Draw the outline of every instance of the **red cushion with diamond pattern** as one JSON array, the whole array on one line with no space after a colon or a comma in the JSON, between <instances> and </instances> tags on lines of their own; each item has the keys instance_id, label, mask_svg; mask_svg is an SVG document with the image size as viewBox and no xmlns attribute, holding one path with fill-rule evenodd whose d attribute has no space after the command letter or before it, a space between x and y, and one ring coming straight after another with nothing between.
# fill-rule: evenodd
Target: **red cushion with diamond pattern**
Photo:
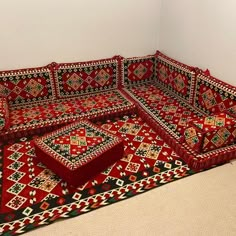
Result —
<instances>
[{"instance_id":1,"label":"red cushion with diamond pattern","mask_svg":"<svg viewBox=\"0 0 236 236\"><path fill-rule=\"evenodd\" d=\"M118 67L119 57L115 57L113 58L88 62L68 63L62 63L57 65L57 70L55 70L55 76L57 95L58 98L66 98L84 94L92 93L100 91L105 91L111 89L116 89L118 86Z\"/></svg>"},{"instance_id":2,"label":"red cushion with diamond pattern","mask_svg":"<svg viewBox=\"0 0 236 236\"><path fill-rule=\"evenodd\" d=\"M188 66L170 58L165 55L161 53L157 53L157 62L156 67L157 79L158 83L165 87L186 100L191 103L193 98L193 88L195 80L195 72L194 72L192 67Z\"/></svg>"},{"instance_id":3,"label":"red cushion with diamond pattern","mask_svg":"<svg viewBox=\"0 0 236 236\"><path fill-rule=\"evenodd\" d=\"M198 152L205 152L217 149L234 143L236 135L236 122L234 118L225 113L219 113L218 115L212 116L203 117L195 120L192 120L189 125L184 132L184 138L187 144L193 149Z\"/></svg>"},{"instance_id":4,"label":"red cushion with diamond pattern","mask_svg":"<svg viewBox=\"0 0 236 236\"><path fill-rule=\"evenodd\" d=\"M155 56L150 55L152 56L127 58L122 60L123 71L122 72L122 84L125 86L130 86L138 84L145 82L149 82L153 80L154 80L154 74Z\"/></svg>"},{"instance_id":5,"label":"red cushion with diamond pattern","mask_svg":"<svg viewBox=\"0 0 236 236\"><path fill-rule=\"evenodd\" d=\"M54 92L53 77L51 71L48 67L41 67L39 68L23 69L19 70L9 71L4 71L0 72L0 96L8 99L9 104L26 104L44 101L54 100Z\"/></svg>"},{"instance_id":6,"label":"red cushion with diamond pattern","mask_svg":"<svg viewBox=\"0 0 236 236\"><path fill-rule=\"evenodd\" d=\"M194 101L194 106L200 109L205 112L210 114L215 113L215 114L228 110L234 117L236 114L236 88L221 81L211 76L208 76L203 73L199 73L196 78L196 83Z\"/></svg>"},{"instance_id":7,"label":"red cushion with diamond pattern","mask_svg":"<svg viewBox=\"0 0 236 236\"><path fill-rule=\"evenodd\" d=\"M8 103L6 98L1 98L0 96L0 131L4 129L7 129L9 126L9 114Z\"/></svg>"}]
</instances>

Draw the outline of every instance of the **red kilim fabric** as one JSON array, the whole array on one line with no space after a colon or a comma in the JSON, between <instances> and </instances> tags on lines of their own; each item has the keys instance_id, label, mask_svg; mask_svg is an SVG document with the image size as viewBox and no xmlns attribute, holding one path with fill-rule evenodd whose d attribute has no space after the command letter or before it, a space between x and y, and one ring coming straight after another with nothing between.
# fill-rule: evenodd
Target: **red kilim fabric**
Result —
<instances>
[{"instance_id":1,"label":"red kilim fabric","mask_svg":"<svg viewBox=\"0 0 236 236\"><path fill-rule=\"evenodd\" d=\"M8 129L9 125L9 112L8 103L6 98L1 98L0 96L0 131L4 129Z\"/></svg>"},{"instance_id":2,"label":"red kilim fabric","mask_svg":"<svg viewBox=\"0 0 236 236\"><path fill-rule=\"evenodd\" d=\"M196 85L194 99L194 105L195 107L200 109L209 114L216 114L220 112L222 112L226 110L231 110L231 114L236 114L236 88L226 84L222 82L211 76L207 76L202 73L201 73L197 75L196 81Z\"/></svg>"},{"instance_id":3,"label":"red kilim fabric","mask_svg":"<svg viewBox=\"0 0 236 236\"><path fill-rule=\"evenodd\" d=\"M26 69L11 71L4 71L0 72L0 96L7 98L10 105L15 104L22 104L26 105L27 104L45 101L49 101L54 100L55 96L52 73L48 67L38 68Z\"/></svg>"},{"instance_id":4,"label":"red kilim fabric","mask_svg":"<svg viewBox=\"0 0 236 236\"><path fill-rule=\"evenodd\" d=\"M205 152L217 149L221 147L226 146L235 142L236 138L236 123L235 119L224 113L219 114L214 116L209 116L205 117L195 120L190 121L190 127L187 128L184 133L185 140L189 146L193 149L198 152Z\"/></svg>"},{"instance_id":5,"label":"red kilim fabric","mask_svg":"<svg viewBox=\"0 0 236 236\"><path fill-rule=\"evenodd\" d=\"M57 124L70 122L80 118L89 118L100 117L127 111L134 109L135 107L122 93L117 90L113 90L100 93L95 93L88 95L79 96L72 98L57 100L51 102L45 103L35 104L24 106L14 106L10 107L10 127L9 132L15 132L17 131L33 129L37 127L51 126Z\"/></svg>"},{"instance_id":6,"label":"red kilim fabric","mask_svg":"<svg viewBox=\"0 0 236 236\"><path fill-rule=\"evenodd\" d=\"M118 160L123 157L123 141L118 137L96 126L88 121L78 121L47 134L39 138L34 140L35 146L36 156L47 166L69 184L76 186L83 184Z\"/></svg>"},{"instance_id":7,"label":"red kilim fabric","mask_svg":"<svg viewBox=\"0 0 236 236\"><path fill-rule=\"evenodd\" d=\"M154 73L155 63L155 56L147 56L145 57L138 57L123 59L122 62L122 85L124 86L128 86L137 85L143 83L149 82L154 80L155 72Z\"/></svg>"},{"instance_id":8,"label":"red kilim fabric","mask_svg":"<svg viewBox=\"0 0 236 236\"><path fill-rule=\"evenodd\" d=\"M54 73L56 85L56 89L58 98L66 98L100 91L104 91L118 88L118 58L114 58L88 62L84 63L68 63L60 64L56 65L56 69Z\"/></svg>"},{"instance_id":9,"label":"red kilim fabric","mask_svg":"<svg viewBox=\"0 0 236 236\"><path fill-rule=\"evenodd\" d=\"M193 95L193 91L195 82L195 73L192 67L183 64L172 59L161 53L158 53L157 56L156 73L157 71L157 82L174 93L175 94L191 104L192 104Z\"/></svg>"},{"instance_id":10,"label":"red kilim fabric","mask_svg":"<svg viewBox=\"0 0 236 236\"><path fill-rule=\"evenodd\" d=\"M0 232L4 232L12 235L21 233L54 221L59 218L66 218L78 215L138 194L189 175L193 173L174 151L152 130L150 126L138 117L134 116L131 117L125 116L123 118L97 123L98 126L116 135L121 136L124 141L124 148L125 152L123 158L88 182L76 189L64 182L56 175L37 160L35 156L33 142L31 138L22 138L18 140L5 142L0 144L0 168L2 172L0 189L1 193L0 218Z\"/></svg>"}]
</instances>

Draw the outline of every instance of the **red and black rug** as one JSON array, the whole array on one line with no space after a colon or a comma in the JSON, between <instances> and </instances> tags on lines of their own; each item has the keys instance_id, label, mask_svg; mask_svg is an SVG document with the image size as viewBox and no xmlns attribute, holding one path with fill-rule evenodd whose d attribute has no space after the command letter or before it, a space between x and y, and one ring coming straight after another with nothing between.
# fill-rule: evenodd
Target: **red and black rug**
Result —
<instances>
[{"instance_id":1,"label":"red and black rug","mask_svg":"<svg viewBox=\"0 0 236 236\"><path fill-rule=\"evenodd\" d=\"M17 140L0 143L0 197L1 201L0 210L0 234L5 235L14 235L24 233L37 227L51 223L60 218L64 218L73 217L136 195L142 193L151 189L182 178L194 173L166 143L153 131L151 127L140 118L134 115L96 123L101 127L123 138L125 147L125 154L123 158L105 171L98 175L92 180L77 188L70 187L56 175L36 160L33 146L32 137L25 137Z\"/></svg>"}]
</instances>

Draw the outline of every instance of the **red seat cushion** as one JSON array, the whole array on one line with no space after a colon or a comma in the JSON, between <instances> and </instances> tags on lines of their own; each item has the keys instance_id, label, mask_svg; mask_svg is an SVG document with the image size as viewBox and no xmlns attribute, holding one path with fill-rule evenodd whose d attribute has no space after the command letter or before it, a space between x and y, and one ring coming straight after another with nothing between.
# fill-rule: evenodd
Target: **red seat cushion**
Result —
<instances>
[{"instance_id":1,"label":"red seat cushion","mask_svg":"<svg viewBox=\"0 0 236 236\"><path fill-rule=\"evenodd\" d=\"M229 145L234 143L236 135L236 123L235 119L228 115L229 114L222 113L212 116L208 116L191 121L189 126L184 132L184 138L187 144L193 149L198 152L205 152L217 149L221 147Z\"/></svg>"},{"instance_id":2,"label":"red seat cushion","mask_svg":"<svg viewBox=\"0 0 236 236\"><path fill-rule=\"evenodd\" d=\"M71 185L76 186L83 184L91 178L105 169L123 156L123 141L118 137L98 127L87 121L79 121L66 126L58 130L48 134L35 140L35 149L37 157L52 170Z\"/></svg>"},{"instance_id":3,"label":"red seat cushion","mask_svg":"<svg viewBox=\"0 0 236 236\"><path fill-rule=\"evenodd\" d=\"M53 126L51 125L66 123L74 121L80 118L89 118L99 117L126 112L130 110L134 109L135 105L126 98L123 93L117 90L112 90L93 94L80 96L73 98L62 99L53 101L47 103L35 104L24 106L14 106L10 107L10 131L17 131L34 129L38 127Z\"/></svg>"}]
</instances>

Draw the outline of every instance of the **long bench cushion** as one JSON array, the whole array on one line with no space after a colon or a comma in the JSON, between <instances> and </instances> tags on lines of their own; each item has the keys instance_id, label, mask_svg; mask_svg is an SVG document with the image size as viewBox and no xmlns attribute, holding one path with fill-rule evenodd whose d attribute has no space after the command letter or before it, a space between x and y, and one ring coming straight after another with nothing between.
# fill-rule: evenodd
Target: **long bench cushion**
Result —
<instances>
[{"instance_id":1,"label":"long bench cushion","mask_svg":"<svg viewBox=\"0 0 236 236\"><path fill-rule=\"evenodd\" d=\"M194 68L179 62L159 52L157 55L156 69L157 79L158 84L162 86L172 92L177 96L180 97L190 104L192 104L193 96L193 91L195 83L195 73Z\"/></svg>"},{"instance_id":2,"label":"long bench cushion","mask_svg":"<svg viewBox=\"0 0 236 236\"><path fill-rule=\"evenodd\" d=\"M169 93L162 89L157 85L152 85L143 85L131 88L125 90L132 98L136 100L147 113L173 137L177 140L179 140L181 136L183 131L187 124L189 120L194 119L201 117L204 113L198 112L186 103L177 99L173 94Z\"/></svg>"},{"instance_id":3,"label":"long bench cushion","mask_svg":"<svg viewBox=\"0 0 236 236\"><path fill-rule=\"evenodd\" d=\"M194 97L194 104L193 104L196 108L200 109L206 113L210 114L214 114L228 110L236 114L236 88L221 81L211 76L206 75L203 73L199 73L196 78L196 83Z\"/></svg>"},{"instance_id":4,"label":"long bench cushion","mask_svg":"<svg viewBox=\"0 0 236 236\"><path fill-rule=\"evenodd\" d=\"M9 103L9 105L20 104L24 105L29 104L45 101L50 101L55 99L55 94L53 82L53 76L49 67L48 66L44 67L34 68L29 69L25 69L10 71L0 71L0 97L6 97Z\"/></svg>"},{"instance_id":5,"label":"long bench cushion","mask_svg":"<svg viewBox=\"0 0 236 236\"><path fill-rule=\"evenodd\" d=\"M121 91L117 90L109 91L74 97L75 98L60 99L46 103L36 104L21 106L16 106L10 107L10 127L7 133L12 133L18 131L35 129L37 128L59 124L71 122L81 118L91 118L102 117L108 115L125 112L134 109L135 105L125 97Z\"/></svg>"},{"instance_id":6,"label":"long bench cushion","mask_svg":"<svg viewBox=\"0 0 236 236\"><path fill-rule=\"evenodd\" d=\"M118 79L119 73L118 69L119 65L119 56L113 58L101 60L87 62L69 63L63 63L57 64L54 73L56 87L57 97L60 98L66 98L73 97L84 94L88 94L101 91L105 91L118 88Z\"/></svg>"},{"instance_id":7,"label":"long bench cushion","mask_svg":"<svg viewBox=\"0 0 236 236\"><path fill-rule=\"evenodd\" d=\"M153 81L155 77L155 56L153 55L149 55L151 56L140 57L124 58L122 61L122 86L127 87L133 86Z\"/></svg>"}]
</instances>

